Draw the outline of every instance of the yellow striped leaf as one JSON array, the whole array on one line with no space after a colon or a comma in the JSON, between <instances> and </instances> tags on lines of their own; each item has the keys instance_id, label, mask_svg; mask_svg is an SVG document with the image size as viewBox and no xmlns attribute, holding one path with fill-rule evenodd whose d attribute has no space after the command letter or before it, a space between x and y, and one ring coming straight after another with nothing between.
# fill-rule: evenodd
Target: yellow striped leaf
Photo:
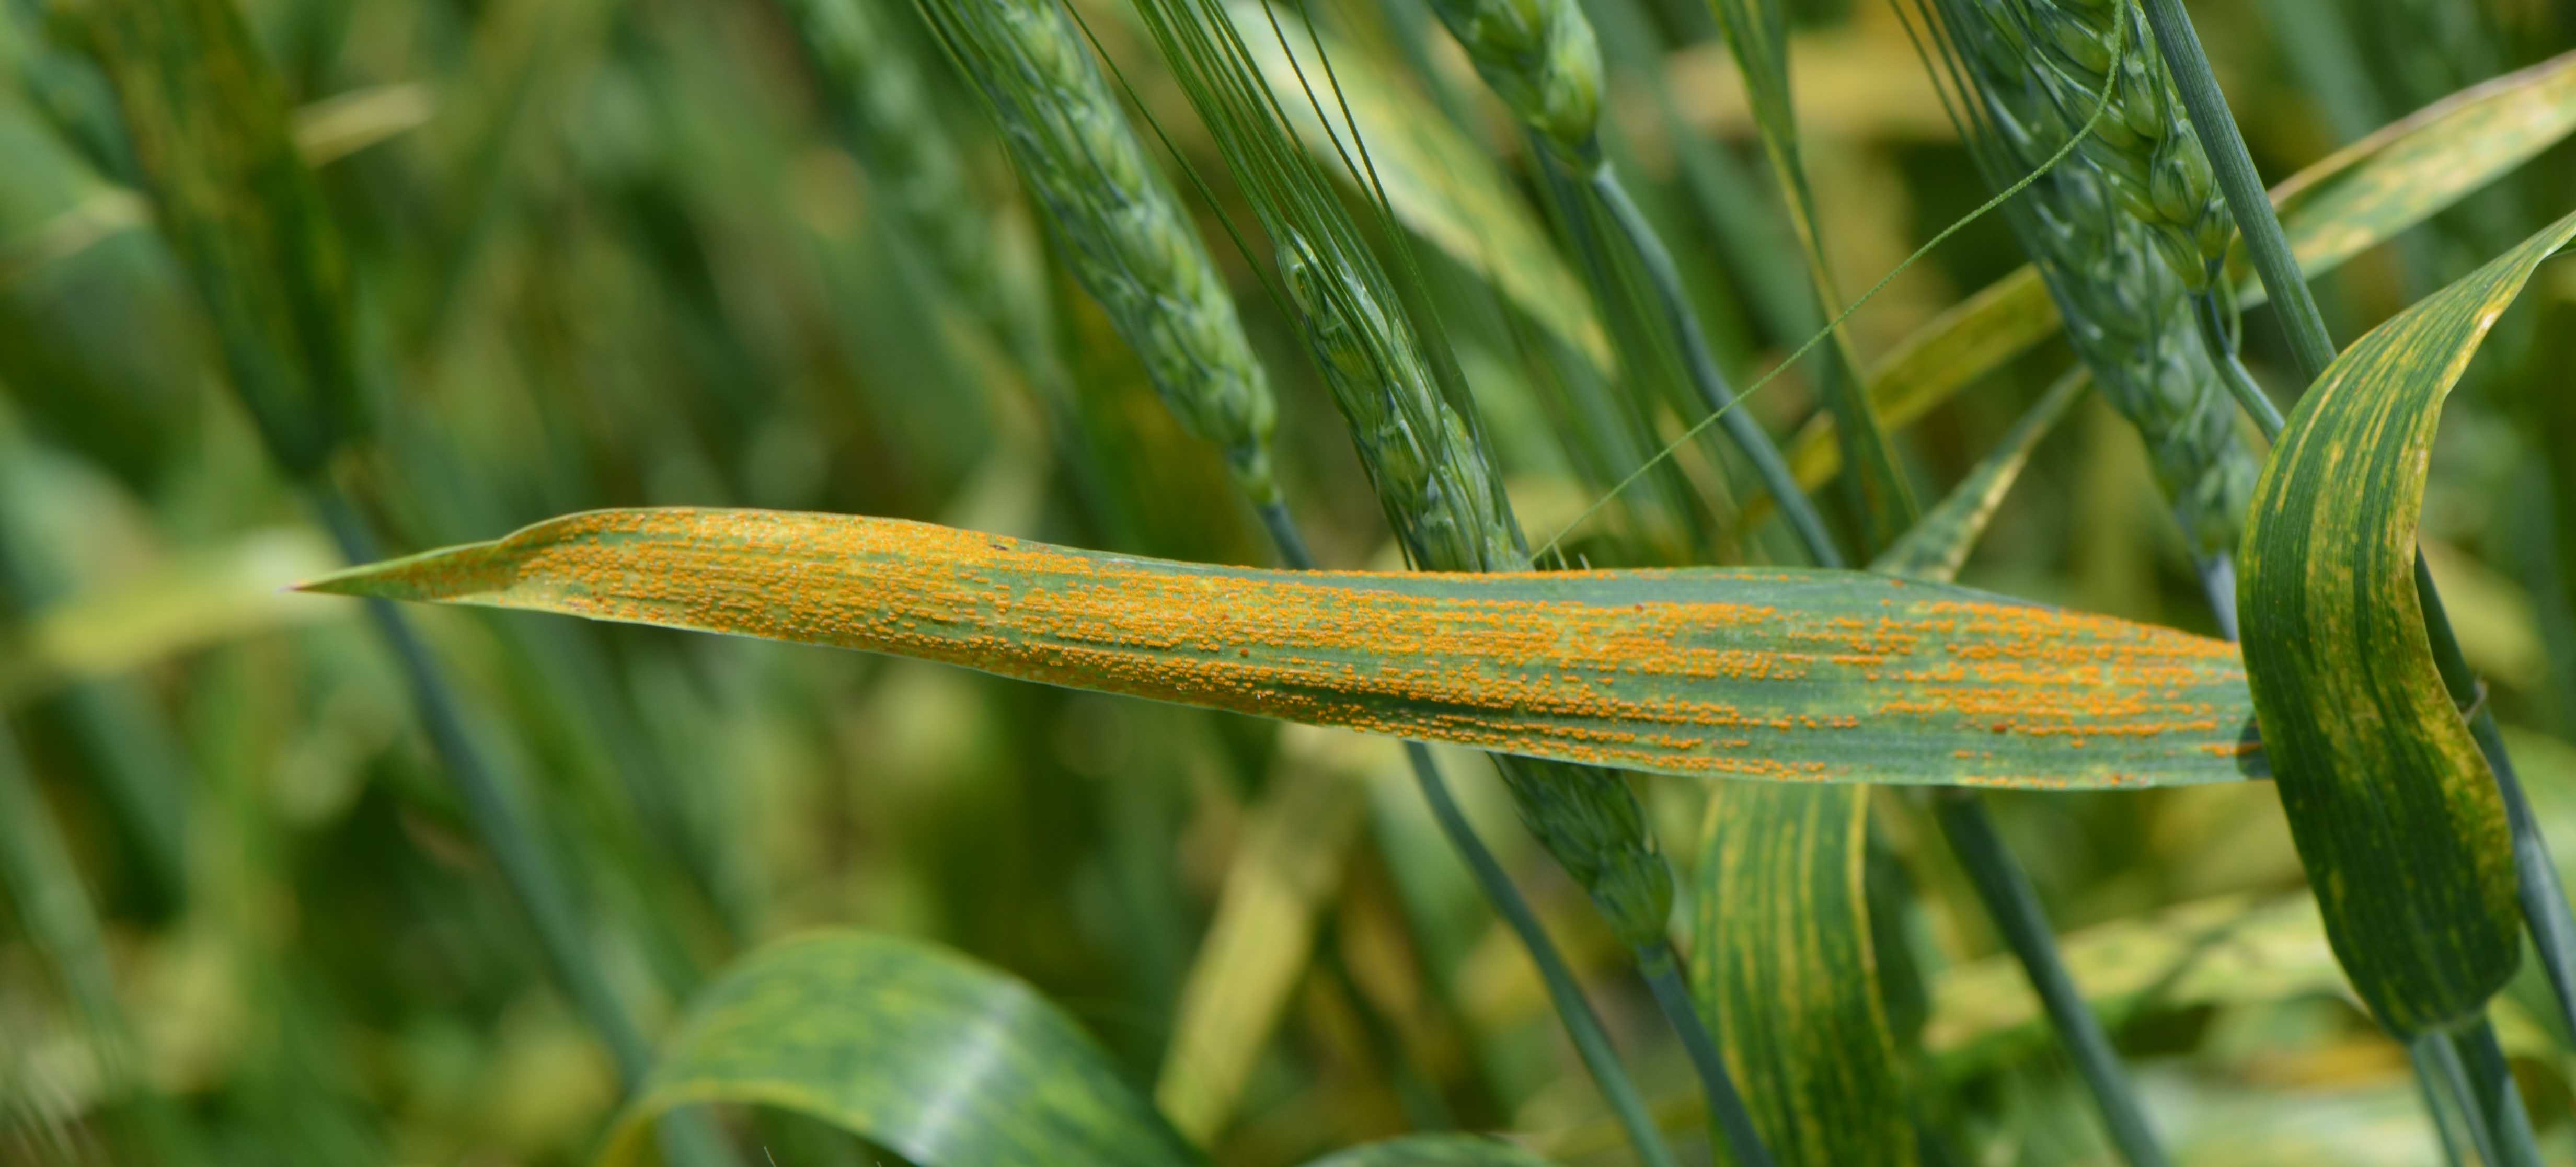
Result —
<instances>
[{"instance_id":1,"label":"yellow striped leaf","mask_svg":"<svg viewBox=\"0 0 2576 1167\"><path fill-rule=\"evenodd\" d=\"M1746 1099L1767 1145L1785 1166L1814 1167L1861 1163L1899 1165L1917 1161L1893 1035L1881 995L1864 879L1869 792L1858 787L1725 783L1711 800L1704 832L1694 977L1703 1009L1713 1014L1734 1075L1749 1086Z\"/></svg>"},{"instance_id":2,"label":"yellow striped leaf","mask_svg":"<svg viewBox=\"0 0 2576 1167\"><path fill-rule=\"evenodd\" d=\"M892 653L1037 681L1551 759L1679 775L1810 781L2095 788L2234 780L2263 772L2238 655L2225 642L1948 587L1842 570L1733 569L1492 574L1275 572L1125 557L898 520L790 512L641 508L546 520L508 537L352 570L306 585L310 590L533 610Z\"/></svg>"},{"instance_id":3,"label":"yellow striped leaf","mask_svg":"<svg viewBox=\"0 0 2576 1167\"><path fill-rule=\"evenodd\" d=\"M2258 487L2243 545L2239 593L2250 677L2295 843L2318 895L2330 940L2362 1000L2395 1033L2413 1034L2473 1017L2516 968L2520 920L2508 828L2497 785L2436 665L2413 572L2426 469L2442 403L2489 330L2541 262L2576 235L2574 214L2363 336L2325 371L2288 421Z\"/></svg>"}]
</instances>

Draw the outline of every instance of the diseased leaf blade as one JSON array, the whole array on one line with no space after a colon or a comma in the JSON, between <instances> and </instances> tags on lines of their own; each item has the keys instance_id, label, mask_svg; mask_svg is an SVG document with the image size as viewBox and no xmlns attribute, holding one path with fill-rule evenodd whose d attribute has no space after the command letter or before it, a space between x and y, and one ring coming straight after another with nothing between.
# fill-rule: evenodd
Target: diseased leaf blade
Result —
<instances>
[{"instance_id":1,"label":"diseased leaf blade","mask_svg":"<svg viewBox=\"0 0 2576 1167\"><path fill-rule=\"evenodd\" d=\"M2272 198L2303 270L2313 277L2423 221L2576 132L2576 51L2461 91L2405 117L2311 165L2273 189ZM2230 271L2246 288L2241 299L2250 305L2266 299L2239 238L2229 257Z\"/></svg>"},{"instance_id":2,"label":"diseased leaf blade","mask_svg":"<svg viewBox=\"0 0 2576 1167\"><path fill-rule=\"evenodd\" d=\"M1230 863L1210 923L1177 1001L1155 1100L1172 1124L1202 1145L1225 1129L1313 957L1319 924L1331 904L1358 833L1365 792L1357 765L1335 743L1369 743L1369 739L1312 730L1283 734L1280 771L1271 778L1261 801L1248 810L1239 848Z\"/></svg>"},{"instance_id":3,"label":"diseased leaf blade","mask_svg":"<svg viewBox=\"0 0 2576 1167\"><path fill-rule=\"evenodd\" d=\"M2225 781L2263 772L2238 657L2228 643L1951 588L1841 570L1733 569L1492 574L1275 572L1117 556L898 520L792 512L643 508L589 512L542 522L496 542L467 545L325 577L308 590L554 612L914 656L1029 680L1532 756L1679 775L1813 781L2089 788Z\"/></svg>"},{"instance_id":4,"label":"diseased leaf blade","mask_svg":"<svg viewBox=\"0 0 2576 1167\"><path fill-rule=\"evenodd\" d=\"M1704 829L1694 978L1702 1008L1712 1013L1732 1071L1751 1086L1747 1101L1767 1145L1785 1165L1910 1164L1918 1158L1898 1071L1895 1037L1880 992L1864 880L1869 792L1854 786L1725 783L1716 788Z\"/></svg>"},{"instance_id":5,"label":"diseased leaf blade","mask_svg":"<svg viewBox=\"0 0 2576 1167\"><path fill-rule=\"evenodd\" d=\"M2474 1015L2516 968L2520 920L2508 828L2496 783L2436 666L2413 573L2428 454L2443 402L2488 331L2543 260L2576 235L2574 214L2363 336L2325 371L2289 419L2258 486L2241 556L2246 660L2294 839L2319 897L2329 937L2356 990L2381 1021L2400 1034L2423 1032Z\"/></svg>"},{"instance_id":6,"label":"diseased leaf blade","mask_svg":"<svg viewBox=\"0 0 2576 1167\"><path fill-rule=\"evenodd\" d=\"M654 1118L675 1107L712 1102L756 1104L792 1110L845 1129L925 1167L1182 1167L1202 1161L1118 1074L1112 1061L1080 1028L1026 985L948 952L919 942L852 931L826 931L784 941L748 955L696 996L637 1097L627 1107L599 1161L606 1167L639 1162Z\"/></svg>"}]
</instances>

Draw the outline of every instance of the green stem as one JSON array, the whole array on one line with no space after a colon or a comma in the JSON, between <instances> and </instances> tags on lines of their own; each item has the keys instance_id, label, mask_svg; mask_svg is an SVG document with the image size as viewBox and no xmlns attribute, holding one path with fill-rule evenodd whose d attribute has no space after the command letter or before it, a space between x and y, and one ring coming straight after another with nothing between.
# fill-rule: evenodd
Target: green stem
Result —
<instances>
[{"instance_id":1,"label":"green stem","mask_svg":"<svg viewBox=\"0 0 2576 1167\"><path fill-rule=\"evenodd\" d=\"M2022 965L2045 1010L2101 1110L2113 1146L2131 1167L2161 1167L2167 1161L2142 1108L2130 1087L2106 1032L2067 972L2032 884L2007 850L1975 791L1943 788L1931 798L1940 826L2004 939Z\"/></svg>"},{"instance_id":2,"label":"green stem","mask_svg":"<svg viewBox=\"0 0 2576 1167\"><path fill-rule=\"evenodd\" d=\"M2456 1046L2465 1065L2470 1094L2465 1100L2476 1125L2484 1127L2493 1143L2487 1160L2494 1167L2542 1167L2534 1130L2491 1023L2482 1015L2471 1026L2444 1039Z\"/></svg>"},{"instance_id":3,"label":"green stem","mask_svg":"<svg viewBox=\"0 0 2576 1167\"><path fill-rule=\"evenodd\" d=\"M2336 349L2281 226L2200 43L2179 0L2143 0L2160 49L2193 124L2201 138L2229 208L2245 238L2253 263L2288 333L2291 349L2305 379L2312 384L2334 357Z\"/></svg>"},{"instance_id":4,"label":"green stem","mask_svg":"<svg viewBox=\"0 0 2576 1167\"><path fill-rule=\"evenodd\" d=\"M1591 177L1588 183L1634 251L1655 290L1666 323L1677 344L1697 395L1753 466L1818 566L1844 567L1843 556L1813 503L1804 493L1774 442L1753 417L1739 408L1688 302L1673 258L1609 165L1603 164Z\"/></svg>"},{"instance_id":5,"label":"green stem","mask_svg":"<svg viewBox=\"0 0 2576 1167\"><path fill-rule=\"evenodd\" d=\"M2279 313L2304 382L2314 385L2334 359L2336 348L2300 270L2180 0L2145 0L2147 13L2195 128L2200 132L2231 211L2244 235L2257 271ZM2415 577L2431 647L2451 700L2469 714L2470 728L2493 772L2512 824L2519 895L2527 925L2571 1033L2576 1031L2576 920L2491 715L2483 707L2478 684L2452 634L2444 605L2419 549Z\"/></svg>"},{"instance_id":6,"label":"green stem","mask_svg":"<svg viewBox=\"0 0 2576 1167\"><path fill-rule=\"evenodd\" d=\"M2469 1086L2459 1053L2447 1034L2436 1032L2416 1035L2405 1043L2415 1070L2418 1086L2448 1167L2460 1167L2463 1163L2462 1144L2466 1144L2483 1167L2491 1167L2495 1162L2490 1139L2471 1113L2467 1113Z\"/></svg>"},{"instance_id":7,"label":"green stem","mask_svg":"<svg viewBox=\"0 0 2576 1167\"><path fill-rule=\"evenodd\" d=\"M1273 542L1282 563L1293 570L1313 570L1316 564L1294 520L1280 500L1274 500L1256 505L1256 509Z\"/></svg>"},{"instance_id":8,"label":"green stem","mask_svg":"<svg viewBox=\"0 0 2576 1167\"><path fill-rule=\"evenodd\" d=\"M545 960L576 1009L608 1045L623 1088L632 1091L650 1067L648 1045L582 941L573 901L561 877L529 825L518 814L472 740L450 687L406 618L390 601L371 599L365 602L369 620L396 657L423 727L443 761L468 818L491 853L513 895L532 919ZM380 558L365 525L347 499L326 484L311 487L311 503L348 561L363 564Z\"/></svg>"},{"instance_id":9,"label":"green stem","mask_svg":"<svg viewBox=\"0 0 2576 1167\"><path fill-rule=\"evenodd\" d=\"M1771 1167L1774 1161L1759 1134L1713 1038L1683 982L1679 958L1666 943L1639 948L1635 957L1656 1001L1677 1033L1703 1084L1707 1105L1730 1150L1734 1167Z\"/></svg>"},{"instance_id":10,"label":"green stem","mask_svg":"<svg viewBox=\"0 0 2576 1167\"><path fill-rule=\"evenodd\" d=\"M1675 1162L1642 1098L1611 1045L1605 1028L1585 997L1562 954L1492 853L1484 846L1451 794L1427 745L1408 740L1405 751L1422 794L1442 832L1466 864L1489 904L1512 930L1530 956L1574 1047L1647 1167L1675 1167ZM1315 564L1291 515L1274 502L1257 508L1272 532L1281 561L1292 570L1315 570Z\"/></svg>"},{"instance_id":11,"label":"green stem","mask_svg":"<svg viewBox=\"0 0 2576 1167\"><path fill-rule=\"evenodd\" d=\"M1556 946L1492 854L1481 844L1444 782L1426 745L1407 741L1407 753L1423 795L1444 834L1458 850L1491 905L1523 943L1577 1052L1647 1167L1675 1167L1674 1155L1664 1142L1645 1103L1610 1044L1607 1033Z\"/></svg>"}]
</instances>

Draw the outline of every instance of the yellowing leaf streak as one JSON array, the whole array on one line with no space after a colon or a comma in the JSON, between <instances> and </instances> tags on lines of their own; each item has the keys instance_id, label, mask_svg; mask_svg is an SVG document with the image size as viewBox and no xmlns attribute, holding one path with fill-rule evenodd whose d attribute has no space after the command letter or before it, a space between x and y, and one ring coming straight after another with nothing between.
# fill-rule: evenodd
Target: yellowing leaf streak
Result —
<instances>
[{"instance_id":1,"label":"yellowing leaf streak","mask_svg":"<svg viewBox=\"0 0 2576 1167\"><path fill-rule=\"evenodd\" d=\"M646 509L581 513L539 523L508 537L353 570L305 585L310 590L532 610L899 654L1042 682L1546 758L1682 775L1788 780L2100 788L2232 780L2264 773L2240 661L2232 645L2184 633L1859 572L1749 568L1494 574L1277 572L1130 558L893 519L749 510Z\"/></svg>"}]
</instances>

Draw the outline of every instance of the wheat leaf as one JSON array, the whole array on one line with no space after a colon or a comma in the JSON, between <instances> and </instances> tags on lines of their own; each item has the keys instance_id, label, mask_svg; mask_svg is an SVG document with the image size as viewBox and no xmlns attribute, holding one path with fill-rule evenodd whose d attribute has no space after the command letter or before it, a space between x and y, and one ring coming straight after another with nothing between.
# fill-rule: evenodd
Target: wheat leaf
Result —
<instances>
[{"instance_id":1,"label":"wheat leaf","mask_svg":"<svg viewBox=\"0 0 2576 1167\"><path fill-rule=\"evenodd\" d=\"M1814 781L2092 788L2226 781L2262 772L2239 660L2225 642L1948 587L1848 571L1747 569L1482 574L1273 572L1117 556L897 520L791 512L643 508L582 513L537 524L508 537L357 569L305 585L311 590L544 611L894 653L1032 680L1539 757L1680 775Z\"/></svg>"},{"instance_id":2,"label":"wheat leaf","mask_svg":"<svg viewBox=\"0 0 2576 1167\"><path fill-rule=\"evenodd\" d=\"M712 1102L767 1105L795 1111L845 1129L925 1167L1179 1167L1203 1162L1118 1074L1112 1060L1079 1027L1023 983L921 942L850 931L828 931L783 941L744 957L718 981L698 993L635 1100L626 1109L599 1161L605 1167L640 1162L654 1118L676 1107Z\"/></svg>"},{"instance_id":3,"label":"wheat leaf","mask_svg":"<svg viewBox=\"0 0 2576 1167\"><path fill-rule=\"evenodd\" d=\"M1916 1141L1908 1122L1893 1033L1881 996L1863 878L1869 792L1858 787L1728 783L1717 788L1704 826L1695 975L1702 1007L1716 1016L1731 1066L1740 1079L1761 1085L1748 1098L1762 1136L1783 1164L1915 1163Z\"/></svg>"},{"instance_id":4,"label":"wheat leaf","mask_svg":"<svg viewBox=\"0 0 2576 1167\"><path fill-rule=\"evenodd\" d=\"M2507 824L2497 786L2436 666L2415 581L2415 541L2430 447L2443 402L2487 333L2542 261L2576 237L2574 214L2363 336L2325 371L2288 421L2258 487L2241 556L2246 659L2295 842L2319 895L2329 937L2361 997L2393 1031L2410 1035L2472 1017L2516 968L2520 920Z\"/></svg>"}]
</instances>

